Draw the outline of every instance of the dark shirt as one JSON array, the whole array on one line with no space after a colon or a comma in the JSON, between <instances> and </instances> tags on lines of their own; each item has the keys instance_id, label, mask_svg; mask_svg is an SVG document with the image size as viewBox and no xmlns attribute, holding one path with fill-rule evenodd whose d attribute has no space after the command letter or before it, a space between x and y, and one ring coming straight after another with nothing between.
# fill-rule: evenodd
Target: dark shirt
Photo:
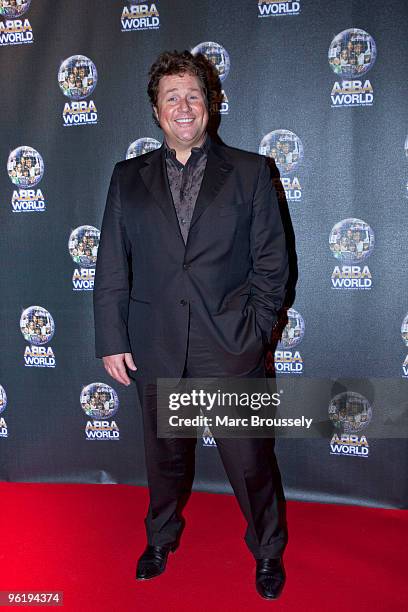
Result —
<instances>
[{"instance_id":1,"label":"dark shirt","mask_svg":"<svg viewBox=\"0 0 408 612\"><path fill-rule=\"evenodd\" d=\"M206 165L208 152L210 145L210 139L207 135L202 147L195 147L191 149L191 154L185 165L178 161L174 149L170 149L164 140L164 146L167 174L174 205L184 243L186 243L195 206L202 181Z\"/></svg>"}]
</instances>

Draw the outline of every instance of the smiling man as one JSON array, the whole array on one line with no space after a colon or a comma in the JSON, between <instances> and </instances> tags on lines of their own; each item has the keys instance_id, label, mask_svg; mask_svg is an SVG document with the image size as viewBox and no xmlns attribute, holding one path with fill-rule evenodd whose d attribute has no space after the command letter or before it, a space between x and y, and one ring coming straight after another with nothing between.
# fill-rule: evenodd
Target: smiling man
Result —
<instances>
[{"instance_id":1,"label":"smiling man","mask_svg":"<svg viewBox=\"0 0 408 612\"><path fill-rule=\"evenodd\" d=\"M206 129L208 121L208 112L206 104L206 96L197 77L188 73L172 75L166 75L160 79L154 111L157 120L166 135L166 145L177 152L177 157L182 164L186 164L190 156L192 148L201 146L206 138Z\"/></svg>"},{"instance_id":2,"label":"smiling man","mask_svg":"<svg viewBox=\"0 0 408 612\"><path fill-rule=\"evenodd\" d=\"M181 511L193 485L196 438L157 438L157 378L265 377L264 351L284 298L288 269L285 241L276 193L265 158L216 143L206 132L213 100L210 82L211 67L203 56L193 56L187 52L162 53L150 69L148 91L155 121L165 133L162 148L139 157L116 164L111 180L101 232L94 291L96 353L103 361L107 373L125 386L135 379L142 408L146 462L150 499L146 520L147 546L138 563L136 576L140 581L156 577L165 570L169 552L178 546L184 524ZM247 524L245 541L256 561L256 587L262 598L275 599L283 589L284 575L281 558L287 535L279 519L277 489L273 471L274 455L272 438L216 438L218 451Z\"/></svg>"}]
</instances>

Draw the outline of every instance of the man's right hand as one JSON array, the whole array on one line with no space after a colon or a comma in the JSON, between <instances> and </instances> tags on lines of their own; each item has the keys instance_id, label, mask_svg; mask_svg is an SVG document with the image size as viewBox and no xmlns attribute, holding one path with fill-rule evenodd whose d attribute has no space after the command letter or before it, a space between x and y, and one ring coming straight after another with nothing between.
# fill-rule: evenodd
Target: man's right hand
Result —
<instances>
[{"instance_id":1,"label":"man's right hand","mask_svg":"<svg viewBox=\"0 0 408 612\"><path fill-rule=\"evenodd\" d=\"M126 366L131 370L135 371L137 368L135 364L131 353L123 353L121 354L111 355L103 357L103 362L105 369L110 376L119 382L127 386L130 385L131 381L128 375L126 370Z\"/></svg>"}]
</instances>

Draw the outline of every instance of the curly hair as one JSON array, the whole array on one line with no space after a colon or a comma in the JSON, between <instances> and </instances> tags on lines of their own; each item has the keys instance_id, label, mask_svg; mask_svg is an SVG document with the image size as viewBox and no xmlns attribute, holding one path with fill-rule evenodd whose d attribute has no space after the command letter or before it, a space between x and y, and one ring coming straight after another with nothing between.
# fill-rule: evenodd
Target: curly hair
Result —
<instances>
[{"instance_id":1,"label":"curly hair","mask_svg":"<svg viewBox=\"0 0 408 612\"><path fill-rule=\"evenodd\" d=\"M186 73L198 78L203 93L206 106L208 110L212 109L219 96L218 89L219 77L214 67L203 54L192 55L187 49L181 52L176 51L172 52L167 51L160 54L149 70L149 81L147 91L153 110L157 105L159 84L162 77L172 75L176 75ZM160 127L159 123L153 111L153 118L156 124Z\"/></svg>"}]
</instances>

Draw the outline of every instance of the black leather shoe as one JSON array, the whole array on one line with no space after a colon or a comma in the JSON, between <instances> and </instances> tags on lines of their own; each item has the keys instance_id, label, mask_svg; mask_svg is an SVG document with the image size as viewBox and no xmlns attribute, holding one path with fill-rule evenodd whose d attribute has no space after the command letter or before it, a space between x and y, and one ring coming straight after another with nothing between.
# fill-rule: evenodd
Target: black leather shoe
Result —
<instances>
[{"instance_id":1,"label":"black leather shoe","mask_svg":"<svg viewBox=\"0 0 408 612\"><path fill-rule=\"evenodd\" d=\"M167 561L168 553L175 550L176 546L154 546L148 545L140 558L137 565L136 580L147 580L160 575L165 571Z\"/></svg>"},{"instance_id":2,"label":"black leather shoe","mask_svg":"<svg viewBox=\"0 0 408 612\"><path fill-rule=\"evenodd\" d=\"M281 559L279 558L269 558L265 559L256 559L256 589L260 596L266 599L276 599L281 594L285 581L285 574Z\"/></svg>"}]
</instances>

